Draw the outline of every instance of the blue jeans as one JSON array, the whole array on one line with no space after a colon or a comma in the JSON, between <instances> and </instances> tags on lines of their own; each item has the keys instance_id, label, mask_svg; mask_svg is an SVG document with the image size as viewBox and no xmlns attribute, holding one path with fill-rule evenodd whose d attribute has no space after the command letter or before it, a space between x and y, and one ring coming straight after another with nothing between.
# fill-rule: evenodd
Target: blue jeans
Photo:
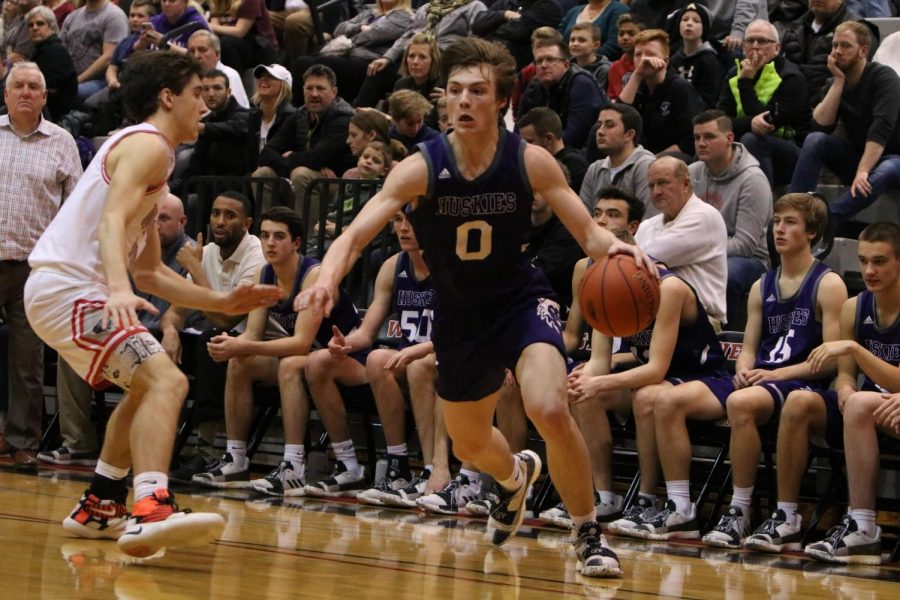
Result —
<instances>
[{"instance_id":1,"label":"blue jeans","mask_svg":"<svg viewBox=\"0 0 900 600\"><path fill-rule=\"evenodd\" d=\"M96 79L83 82L78 84L78 104L82 106L86 99L108 86L105 79Z\"/></svg>"},{"instance_id":2,"label":"blue jeans","mask_svg":"<svg viewBox=\"0 0 900 600\"><path fill-rule=\"evenodd\" d=\"M835 136L821 132L814 132L807 137L802 148L790 186L790 192L803 192L814 191L817 186L822 167L827 167L846 185L852 184L861 155L851 143ZM836 220L838 225L872 204L885 191L900 188L900 155L883 155L869 175L868 179L873 191L867 196L859 195L852 197L849 189L829 205L829 212Z\"/></svg>"},{"instance_id":3,"label":"blue jeans","mask_svg":"<svg viewBox=\"0 0 900 600\"><path fill-rule=\"evenodd\" d=\"M757 257L731 256L727 258L727 284L726 293L728 330L734 330L736 326L742 329L743 324L737 323L737 318L753 284L766 271L766 267Z\"/></svg>"},{"instance_id":4,"label":"blue jeans","mask_svg":"<svg viewBox=\"0 0 900 600\"><path fill-rule=\"evenodd\" d=\"M886 17L893 17L889 0L844 0L848 10L863 18Z\"/></svg>"},{"instance_id":5,"label":"blue jeans","mask_svg":"<svg viewBox=\"0 0 900 600\"><path fill-rule=\"evenodd\" d=\"M800 153L800 148L792 141L769 135L761 136L749 131L741 137L740 142L758 161L771 186L784 185L790 183L792 175Z\"/></svg>"}]
</instances>

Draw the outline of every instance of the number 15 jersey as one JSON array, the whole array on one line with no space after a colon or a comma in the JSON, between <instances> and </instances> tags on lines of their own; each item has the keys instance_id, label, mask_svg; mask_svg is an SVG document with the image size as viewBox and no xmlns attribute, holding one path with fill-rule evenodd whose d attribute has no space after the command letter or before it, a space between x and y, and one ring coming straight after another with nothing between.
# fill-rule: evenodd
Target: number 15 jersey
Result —
<instances>
[{"instance_id":1,"label":"number 15 jersey","mask_svg":"<svg viewBox=\"0 0 900 600\"><path fill-rule=\"evenodd\" d=\"M428 189L414 210L406 210L432 275L438 310L442 315L452 308L471 310L476 306L490 313L499 310L527 290L544 297L554 297L541 271L532 266L522 247L526 243L531 226L532 189L524 165L525 142L518 136L501 129L493 161L483 174L469 181L460 174L448 137L444 135L420 144L419 149L428 167Z\"/></svg>"},{"instance_id":2,"label":"number 15 jersey","mask_svg":"<svg viewBox=\"0 0 900 600\"><path fill-rule=\"evenodd\" d=\"M805 361L811 351L822 343L822 324L816 320L815 310L819 285L823 277L832 270L816 259L809 270L794 296L782 299L778 284L781 268L764 273L760 289L762 304L762 316L760 344L756 359L755 368L772 369L797 364Z\"/></svg>"}]
</instances>

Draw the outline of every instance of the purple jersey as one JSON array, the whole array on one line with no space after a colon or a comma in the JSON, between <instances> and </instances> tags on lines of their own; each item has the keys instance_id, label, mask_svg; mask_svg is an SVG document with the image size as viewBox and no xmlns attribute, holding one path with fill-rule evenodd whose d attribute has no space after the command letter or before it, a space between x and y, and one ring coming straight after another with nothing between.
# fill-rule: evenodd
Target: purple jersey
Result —
<instances>
[{"instance_id":1,"label":"purple jersey","mask_svg":"<svg viewBox=\"0 0 900 600\"><path fill-rule=\"evenodd\" d=\"M882 327L877 323L876 301L875 294L864 290L857 298L855 339L875 356L894 366L900 365L900 316L892 323ZM865 374L861 390L866 391L875 391L883 393L889 393L900 392L900 390L888 390L878 385Z\"/></svg>"},{"instance_id":2,"label":"purple jersey","mask_svg":"<svg viewBox=\"0 0 900 600\"><path fill-rule=\"evenodd\" d=\"M408 218L414 229L433 277L439 320L448 319L458 311L495 313L522 296L525 289L535 297L555 297L543 274L533 266L521 247L527 242L531 226L532 189L524 165L525 142L515 134L500 130L494 159L485 172L472 180L465 179L460 173L446 134L418 145L428 169L428 189L414 210L408 209Z\"/></svg>"},{"instance_id":3,"label":"purple jersey","mask_svg":"<svg viewBox=\"0 0 900 600\"><path fill-rule=\"evenodd\" d=\"M360 318L355 306L346 291L340 286L339 291L339 298L329 317L323 318L315 337L313 348L325 348L332 337L332 326L336 325L344 335L357 328L360 324ZM288 335L293 335L297 317L297 313L293 308L293 302L300 290L303 281L311 268L318 266L319 261L309 257L301 257L290 295L286 300L281 300L269 308L268 317L283 328ZM277 285L277 279L274 269L271 264L266 264L263 268L261 280L262 284Z\"/></svg>"},{"instance_id":4,"label":"purple jersey","mask_svg":"<svg viewBox=\"0 0 900 600\"><path fill-rule=\"evenodd\" d=\"M697 309L697 318L693 324L680 324L669 368L665 376L678 378L693 377L703 374L713 374L724 369L724 355L720 344L706 312L692 287L688 284L694 296ZM624 337L623 341L628 343L634 356L640 363L645 364L649 361L649 352L655 319L646 329L632 336ZM667 269L660 268L660 281L669 277L679 277Z\"/></svg>"},{"instance_id":5,"label":"purple jersey","mask_svg":"<svg viewBox=\"0 0 900 600\"><path fill-rule=\"evenodd\" d=\"M781 268L765 272L760 289L762 304L762 329L759 348L756 358L755 368L772 369L801 363L806 360L810 352L822 343L822 324L816 320L815 312L818 288L822 278L832 270L817 260L813 263L796 293L791 298L782 298L778 284Z\"/></svg>"},{"instance_id":6,"label":"purple jersey","mask_svg":"<svg viewBox=\"0 0 900 600\"><path fill-rule=\"evenodd\" d=\"M421 281L417 280L413 264L408 252L401 252L398 256L394 280L394 287L392 303L392 311L399 319L402 337L398 348L404 348L420 343L430 341L433 315L432 306L434 292L430 275Z\"/></svg>"}]
</instances>

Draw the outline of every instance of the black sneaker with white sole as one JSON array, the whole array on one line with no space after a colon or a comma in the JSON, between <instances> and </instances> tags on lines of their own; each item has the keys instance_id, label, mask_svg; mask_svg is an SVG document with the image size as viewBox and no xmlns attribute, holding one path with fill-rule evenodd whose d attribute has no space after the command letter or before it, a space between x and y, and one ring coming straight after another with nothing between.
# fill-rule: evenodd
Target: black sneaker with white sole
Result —
<instances>
[{"instance_id":1,"label":"black sneaker with white sole","mask_svg":"<svg viewBox=\"0 0 900 600\"><path fill-rule=\"evenodd\" d=\"M499 503L492 509L488 523L488 527L492 534L492 542L496 545L501 545L515 535L523 520L526 509L526 497L529 487L534 484L541 471L541 461L537 454L529 450L525 450L516 454L518 460L520 486L514 491L505 490L499 485Z\"/></svg>"}]
</instances>

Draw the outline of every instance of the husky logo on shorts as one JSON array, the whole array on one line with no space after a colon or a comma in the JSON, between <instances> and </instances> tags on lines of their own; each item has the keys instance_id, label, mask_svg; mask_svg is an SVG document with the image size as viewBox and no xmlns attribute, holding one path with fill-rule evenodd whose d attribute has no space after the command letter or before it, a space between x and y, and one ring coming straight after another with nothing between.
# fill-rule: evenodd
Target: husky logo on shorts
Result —
<instances>
[{"instance_id":1,"label":"husky logo on shorts","mask_svg":"<svg viewBox=\"0 0 900 600\"><path fill-rule=\"evenodd\" d=\"M554 329L557 333L561 333L561 327L559 315L559 304L551 299L545 298L540 298L537 308L537 315L549 326Z\"/></svg>"}]
</instances>

